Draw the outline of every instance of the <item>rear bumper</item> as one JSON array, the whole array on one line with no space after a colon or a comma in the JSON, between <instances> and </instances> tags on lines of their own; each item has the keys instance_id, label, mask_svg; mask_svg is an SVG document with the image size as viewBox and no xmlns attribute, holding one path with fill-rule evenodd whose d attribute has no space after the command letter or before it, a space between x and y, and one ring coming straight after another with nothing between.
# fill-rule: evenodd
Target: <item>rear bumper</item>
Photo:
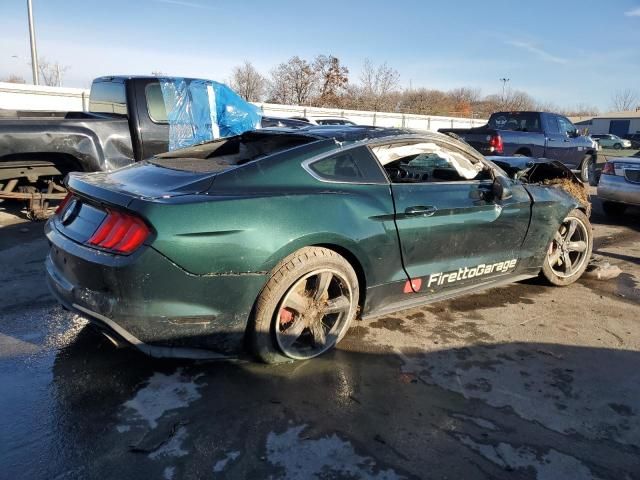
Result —
<instances>
[{"instance_id":1,"label":"rear bumper","mask_svg":"<svg viewBox=\"0 0 640 480\"><path fill-rule=\"evenodd\" d=\"M51 291L65 307L89 318L92 322L147 354L157 357L212 358L235 356L241 352L248 319L255 300L266 280L266 275L251 274L233 275L192 275L178 267L152 248L146 247L138 254L128 257L106 254L83 246L65 237L48 222L45 231L52 246L45 262L47 281Z\"/></svg>"},{"instance_id":2,"label":"rear bumper","mask_svg":"<svg viewBox=\"0 0 640 480\"><path fill-rule=\"evenodd\" d=\"M622 203L632 205L640 205L640 184L635 184L627 181L624 177L615 175L601 175L598 185L597 192L599 198L603 200Z\"/></svg>"}]
</instances>

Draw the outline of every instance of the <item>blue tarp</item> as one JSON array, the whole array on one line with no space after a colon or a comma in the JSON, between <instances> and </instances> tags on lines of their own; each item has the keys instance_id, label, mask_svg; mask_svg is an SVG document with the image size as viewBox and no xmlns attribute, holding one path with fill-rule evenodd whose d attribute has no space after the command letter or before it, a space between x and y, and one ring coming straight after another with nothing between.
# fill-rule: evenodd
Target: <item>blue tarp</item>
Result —
<instances>
[{"instance_id":1,"label":"blue tarp","mask_svg":"<svg viewBox=\"0 0 640 480\"><path fill-rule=\"evenodd\" d=\"M247 102L226 85L210 80L193 80L172 77L159 79L165 105L169 127L169 151L213 140L217 138L236 135L260 127L261 116L258 108Z\"/></svg>"}]
</instances>

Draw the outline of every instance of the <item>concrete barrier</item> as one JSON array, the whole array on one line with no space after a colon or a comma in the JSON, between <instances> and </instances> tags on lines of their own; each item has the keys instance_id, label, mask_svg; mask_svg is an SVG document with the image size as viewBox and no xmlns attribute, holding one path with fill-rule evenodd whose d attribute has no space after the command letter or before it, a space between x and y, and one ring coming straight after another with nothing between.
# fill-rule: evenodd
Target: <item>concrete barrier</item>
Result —
<instances>
[{"instance_id":1,"label":"concrete barrier","mask_svg":"<svg viewBox=\"0 0 640 480\"><path fill-rule=\"evenodd\" d=\"M358 124L388 127L407 128L418 130L435 131L441 128L468 128L485 124L487 120L479 119L420 115L386 112L379 112L326 108L310 107L264 103L256 103L264 115L278 117L305 116L336 116L345 117ZM0 109L19 110L87 111L89 104L89 89L38 86L0 82Z\"/></svg>"}]
</instances>

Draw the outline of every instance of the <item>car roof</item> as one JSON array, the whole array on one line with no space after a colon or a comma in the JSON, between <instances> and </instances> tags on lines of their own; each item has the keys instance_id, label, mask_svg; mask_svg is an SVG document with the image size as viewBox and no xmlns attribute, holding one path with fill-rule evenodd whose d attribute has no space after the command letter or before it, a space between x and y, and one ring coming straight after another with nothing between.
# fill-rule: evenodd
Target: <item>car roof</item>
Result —
<instances>
[{"instance_id":1,"label":"car roof","mask_svg":"<svg viewBox=\"0 0 640 480\"><path fill-rule=\"evenodd\" d=\"M339 141L353 141L353 142L385 137L405 135L414 135L418 133L407 129L354 125L311 125L300 129L291 129L291 133L304 134L319 138L332 139ZM287 129L280 129L281 131Z\"/></svg>"}]
</instances>

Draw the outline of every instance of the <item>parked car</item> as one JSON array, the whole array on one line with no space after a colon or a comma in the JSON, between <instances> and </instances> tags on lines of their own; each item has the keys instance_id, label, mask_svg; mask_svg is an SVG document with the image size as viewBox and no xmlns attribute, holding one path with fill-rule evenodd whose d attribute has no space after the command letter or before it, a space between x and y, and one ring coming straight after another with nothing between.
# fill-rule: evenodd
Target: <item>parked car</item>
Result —
<instances>
[{"instance_id":1,"label":"parked car","mask_svg":"<svg viewBox=\"0 0 640 480\"><path fill-rule=\"evenodd\" d=\"M626 136L625 135L625 139L630 141L631 144L631 148L636 148L640 149L640 132L638 132L634 134L630 134Z\"/></svg>"},{"instance_id":2,"label":"parked car","mask_svg":"<svg viewBox=\"0 0 640 480\"><path fill-rule=\"evenodd\" d=\"M45 265L50 288L64 306L85 316L117 341L129 342L150 355L200 357L238 354L244 344L263 362L309 359L337 345L357 315L366 318L540 275L553 285L567 285L577 280L586 268L592 247L592 232L583 204L563 189L541 184L546 179L560 177L583 186L563 165L541 169L515 180L466 144L437 133L415 134L407 131L372 127L322 126L296 130L259 130L167 153L113 172L73 173L68 176L69 195L45 227L51 246Z\"/></svg>"},{"instance_id":3,"label":"parked car","mask_svg":"<svg viewBox=\"0 0 640 480\"><path fill-rule=\"evenodd\" d=\"M9 199L11 195L24 196L36 192L59 192L64 177L68 172L112 170L169 150L170 130L160 80L156 77L110 76L95 79L92 84L89 100L89 112L50 112L6 111L0 118L0 194ZM183 79L188 84L198 79Z\"/></svg>"},{"instance_id":4,"label":"parked car","mask_svg":"<svg viewBox=\"0 0 640 480\"><path fill-rule=\"evenodd\" d=\"M263 116L261 120L261 128L302 128L309 127L310 123L302 121L289 118Z\"/></svg>"},{"instance_id":5,"label":"parked car","mask_svg":"<svg viewBox=\"0 0 640 480\"><path fill-rule=\"evenodd\" d=\"M621 215L629 205L633 205L640 206L640 153L632 157L609 158L603 168L598 186L597 193L602 202L604 212L608 215Z\"/></svg>"},{"instance_id":6,"label":"parked car","mask_svg":"<svg viewBox=\"0 0 640 480\"><path fill-rule=\"evenodd\" d=\"M487 125L468 129L440 129L444 133L450 132L459 136L484 155L498 155L505 156L520 155L529 157L554 159L559 161L578 173L583 181L593 183L594 167L597 161L597 151L588 137L581 135L576 127L564 116L545 112L496 112L491 115Z\"/></svg>"},{"instance_id":7,"label":"parked car","mask_svg":"<svg viewBox=\"0 0 640 480\"><path fill-rule=\"evenodd\" d=\"M602 148L611 148L616 149L631 148L632 144L630 140L627 140L613 134L595 134L590 136L597 141Z\"/></svg>"},{"instance_id":8,"label":"parked car","mask_svg":"<svg viewBox=\"0 0 640 480\"><path fill-rule=\"evenodd\" d=\"M307 122L313 125L356 125L356 123L346 118L342 117L329 117L307 116L296 116L291 119Z\"/></svg>"}]
</instances>

